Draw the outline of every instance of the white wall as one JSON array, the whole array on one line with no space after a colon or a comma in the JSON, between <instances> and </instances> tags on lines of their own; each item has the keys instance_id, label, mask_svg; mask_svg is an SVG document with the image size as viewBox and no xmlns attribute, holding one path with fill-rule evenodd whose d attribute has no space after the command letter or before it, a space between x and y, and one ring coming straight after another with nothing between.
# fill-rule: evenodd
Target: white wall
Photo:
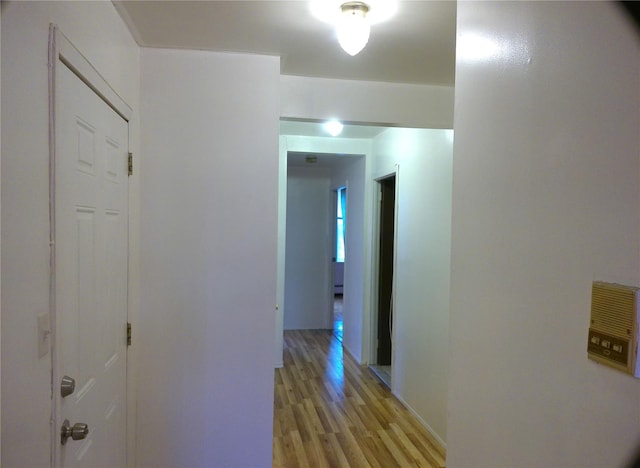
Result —
<instances>
[{"instance_id":1,"label":"white wall","mask_svg":"<svg viewBox=\"0 0 640 468\"><path fill-rule=\"evenodd\" d=\"M276 312L275 335L275 367L279 368L283 367L283 344L285 296L285 284L286 222L287 173L287 159L286 136L279 136L278 174L278 223L276 279L276 297L277 301Z\"/></svg>"},{"instance_id":2,"label":"white wall","mask_svg":"<svg viewBox=\"0 0 640 468\"><path fill-rule=\"evenodd\" d=\"M329 299L329 290L331 275L331 208L330 173L328 168L289 166L287 179L285 293L284 329L326 329L332 327L330 312L332 305Z\"/></svg>"},{"instance_id":3,"label":"white wall","mask_svg":"<svg viewBox=\"0 0 640 468\"><path fill-rule=\"evenodd\" d=\"M640 286L640 55L638 34L614 2L461 2L458 6L453 212L449 405L447 466L622 466L640 442L640 381L588 360L585 346L589 324L591 283L596 279ZM461 39L474 33L497 45L485 59L473 58Z\"/></svg>"},{"instance_id":4,"label":"white wall","mask_svg":"<svg viewBox=\"0 0 640 468\"><path fill-rule=\"evenodd\" d=\"M1 360L1 331L2 327L1 308L1 302L0 304L0 382L1 380L1 367L2 369ZM2 50L1 43L1 38L2 10L0 6L0 50ZM2 459L2 451L1 436L0 439L0 464ZM1 427L1 421L2 417L1 404L0 406L0 429ZM1 128L0 124L0 154L1 152ZM1 207L0 209L0 233L1 231ZM1 193L1 170L0 172L0 195ZM2 76L1 67L1 59L0 62L0 77ZM0 239L0 260L1 258L1 237ZM1 384L0 387L0 401L2 401L1 394ZM1 85L0 88L0 102L2 102L1 97ZM0 208L1 206L1 194L0 196ZM0 261L0 272L1 270L1 259ZM1 290L1 280L0 281L0 292ZM0 159L0 167L1 165L1 157ZM0 80L1 83L1 77Z\"/></svg>"},{"instance_id":5,"label":"white wall","mask_svg":"<svg viewBox=\"0 0 640 468\"><path fill-rule=\"evenodd\" d=\"M396 186L397 194L396 251L394 273L395 300L393 321L392 390L432 432L442 443L446 440L449 316L451 234L451 209L453 130L399 129L387 130L373 140L372 170L373 177L390 173L397 169Z\"/></svg>"},{"instance_id":6,"label":"white wall","mask_svg":"<svg viewBox=\"0 0 640 468\"><path fill-rule=\"evenodd\" d=\"M365 274L365 252L368 252L365 245L365 215L368 211L365 206L365 181L367 156L362 156L341 167L336 169L332 172L331 183L333 189L347 185L346 233L344 272L343 310L343 345L359 363L363 360L362 350L364 286L365 278L369 276Z\"/></svg>"},{"instance_id":7,"label":"white wall","mask_svg":"<svg viewBox=\"0 0 640 468\"><path fill-rule=\"evenodd\" d=\"M454 92L453 87L443 86L385 83L291 76L283 75L280 80L281 98L281 117L325 120L334 117L344 121L377 123L411 127L438 128L452 128L453 120L453 106Z\"/></svg>"},{"instance_id":8,"label":"white wall","mask_svg":"<svg viewBox=\"0 0 640 468\"><path fill-rule=\"evenodd\" d=\"M49 355L38 360L36 317L49 311L49 261L48 88L47 47L50 22L57 23L62 31L78 48L135 111L130 127L130 147L136 153L139 148L139 50L111 3L112 2L2 2L2 182L2 340L2 466L49 466L50 457L51 363ZM132 210L130 241L135 247L138 226L135 216L138 189L135 177L131 182L130 193ZM137 300L136 266L134 257L131 264L130 313L135 321L135 311L132 306Z\"/></svg>"},{"instance_id":9,"label":"white wall","mask_svg":"<svg viewBox=\"0 0 640 468\"><path fill-rule=\"evenodd\" d=\"M271 464L273 403L273 359L275 322L278 168L278 108L279 58L248 55L145 49L142 53L142 112L144 120L142 140L146 158L142 181L142 294L139 373L138 466L263 466Z\"/></svg>"}]
</instances>

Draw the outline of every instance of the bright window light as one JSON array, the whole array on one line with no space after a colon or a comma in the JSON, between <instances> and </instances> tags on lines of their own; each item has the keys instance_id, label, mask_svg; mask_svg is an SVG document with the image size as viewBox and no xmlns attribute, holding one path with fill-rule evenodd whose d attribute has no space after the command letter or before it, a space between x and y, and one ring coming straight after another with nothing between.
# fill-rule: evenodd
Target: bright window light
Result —
<instances>
[{"instance_id":1,"label":"bright window light","mask_svg":"<svg viewBox=\"0 0 640 468\"><path fill-rule=\"evenodd\" d=\"M345 262L345 255L346 219L346 187L340 187L337 191L336 234L336 262Z\"/></svg>"}]
</instances>

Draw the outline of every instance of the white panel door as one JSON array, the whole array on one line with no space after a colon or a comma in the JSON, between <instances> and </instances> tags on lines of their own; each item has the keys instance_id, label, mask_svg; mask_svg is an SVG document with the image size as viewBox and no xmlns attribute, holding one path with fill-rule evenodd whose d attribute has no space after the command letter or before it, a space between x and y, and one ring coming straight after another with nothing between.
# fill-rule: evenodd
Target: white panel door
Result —
<instances>
[{"instance_id":1,"label":"white panel door","mask_svg":"<svg viewBox=\"0 0 640 468\"><path fill-rule=\"evenodd\" d=\"M68 467L126 467L126 345L128 226L128 124L62 63L58 61L56 79L55 237L55 299L56 321L54 397L56 401L56 429L60 430L65 418L72 425L79 422L88 424L89 434L82 440L68 439L63 446L59 438L56 465ZM60 381L64 375L76 380L75 392L63 398L60 391Z\"/></svg>"}]
</instances>

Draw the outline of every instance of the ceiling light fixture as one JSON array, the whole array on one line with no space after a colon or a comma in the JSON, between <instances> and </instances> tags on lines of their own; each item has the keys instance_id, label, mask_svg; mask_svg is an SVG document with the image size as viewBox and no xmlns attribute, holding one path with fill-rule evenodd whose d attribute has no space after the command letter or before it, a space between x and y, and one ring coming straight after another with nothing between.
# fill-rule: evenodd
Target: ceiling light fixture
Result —
<instances>
[{"instance_id":1,"label":"ceiling light fixture","mask_svg":"<svg viewBox=\"0 0 640 468\"><path fill-rule=\"evenodd\" d=\"M343 129L343 125L341 122L334 120L325 123L324 126L328 133L332 136L337 136L341 133Z\"/></svg>"},{"instance_id":2,"label":"ceiling light fixture","mask_svg":"<svg viewBox=\"0 0 640 468\"><path fill-rule=\"evenodd\" d=\"M370 9L369 5L359 1L343 3L340 8L342 13L337 25L337 34L339 43L343 50L352 56L357 55L367 44L370 34L370 24L368 20L367 15Z\"/></svg>"},{"instance_id":3,"label":"ceiling light fixture","mask_svg":"<svg viewBox=\"0 0 640 468\"><path fill-rule=\"evenodd\" d=\"M371 26L387 20L396 13L398 6L397 0L372 0L356 1L334 0L312 0L310 6L312 14L317 18L332 25L336 28L339 43L346 52L353 56L360 52L366 45L369 38Z\"/></svg>"}]
</instances>

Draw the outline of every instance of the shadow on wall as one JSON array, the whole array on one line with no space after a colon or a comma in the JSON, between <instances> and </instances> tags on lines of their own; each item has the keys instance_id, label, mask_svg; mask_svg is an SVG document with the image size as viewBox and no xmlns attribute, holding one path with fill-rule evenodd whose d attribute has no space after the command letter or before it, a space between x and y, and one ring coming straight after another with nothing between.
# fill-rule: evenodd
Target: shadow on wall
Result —
<instances>
[{"instance_id":1,"label":"shadow on wall","mask_svg":"<svg viewBox=\"0 0 640 468\"><path fill-rule=\"evenodd\" d=\"M627 13L629 18L634 22L636 32L640 38L640 3L636 1L621 1L619 3Z\"/></svg>"}]
</instances>

